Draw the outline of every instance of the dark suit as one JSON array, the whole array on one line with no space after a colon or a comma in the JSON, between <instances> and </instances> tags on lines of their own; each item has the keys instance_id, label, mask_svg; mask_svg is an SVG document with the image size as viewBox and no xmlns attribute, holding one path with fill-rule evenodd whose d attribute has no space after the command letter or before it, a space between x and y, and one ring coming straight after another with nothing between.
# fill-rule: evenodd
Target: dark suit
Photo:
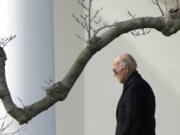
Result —
<instances>
[{"instance_id":1,"label":"dark suit","mask_svg":"<svg viewBox=\"0 0 180 135\"><path fill-rule=\"evenodd\" d=\"M155 108L155 97L153 92L151 88L147 82L143 79L137 71L134 71L129 77L124 84L123 92L120 99L117 107L116 116L117 122L116 131L115 135L155 135Z\"/></svg>"}]
</instances>

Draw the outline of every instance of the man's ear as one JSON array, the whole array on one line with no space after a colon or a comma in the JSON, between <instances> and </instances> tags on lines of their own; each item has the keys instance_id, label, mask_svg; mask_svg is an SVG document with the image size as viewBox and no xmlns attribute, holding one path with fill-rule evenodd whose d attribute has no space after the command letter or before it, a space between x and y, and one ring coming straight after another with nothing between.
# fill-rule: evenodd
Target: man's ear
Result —
<instances>
[{"instance_id":1,"label":"man's ear","mask_svg":"<svg viewBox=\"0 0 180 135\"><path fill-rule=\"evenodd\" d=\"M127 74L129 71L129 67L126 65L124 65L124 69Z\"/></svg>"}]
</instances>

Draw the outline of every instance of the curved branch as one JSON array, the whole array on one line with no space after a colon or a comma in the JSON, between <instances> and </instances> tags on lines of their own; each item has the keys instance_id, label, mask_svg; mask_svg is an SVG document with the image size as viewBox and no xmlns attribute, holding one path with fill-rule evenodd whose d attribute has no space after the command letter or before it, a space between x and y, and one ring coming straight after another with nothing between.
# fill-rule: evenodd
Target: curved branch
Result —
<instances>
[{"instance_id":1,"label":"curved branch","mask_svg":"<svg viewBox=\"0 0 180 135\"><path fill-rule=\"evenodd\" d=\"M142 17L120 22L115 25L109 30L103 33L100 37L100 39L97 45L98 50L102 49L104 47L108 44L113 40L121 35L137 29L150 28L151 28L155 29L163 34L163 35L168 36L169 36L176 33L180 28L180 9L176 9L173 13L172 10L166 16L160 17Z\"/></svg>"},{"instance_id":2,"label":"curved branch","mask_svg":"<svg viewBox=\"0 0 180 135\"><path fill-rule=\"evenodd\" d=\"M20 123L18 124L22 124L26 123L34 117L40 113L46 110L58 101L63 101L67 96L74 83L77 79L81 73L84 67L87 63L93 54L89 48L89 47L84 48L74 63L70 71L65 78L61 81L54 84L48 89L47 90L47 94L44 98L37 102L31 105L20 108L15 105L11 97L9 90L7 86L5 75L5 66L6 56L4 51L3 48L0 47L0 97L2 101L7 112L8 113Z\"/></svg>"},{"instance_id":3,"label":"curved branch","mask_svg":"<svg viewBox=\"0 0 180 135\"><path fill-rule=\"evenodd\" d=\"M160 5L158 0L155 0L155 2L152 0L151 0L153 4L157 5L157 6L159 9L163 17L165 15Z\"/></svg>"},{"instance_id":4,"label":"curved branch","mask_svg":"<svg viewBox=\"0 0 180 135\"><path fill-rule=\"evenodd\" d=\"M12 100L9 90L6 83L5 72L5 66L6 56L4 51L3 48L0 48L0 98L1 98L7 112L21 124L27 123L27 122L40 113L46 110L58 101L63 101L67 96L71 89L83 70L86 65L93 55L107 45L116 38L125 33L127 33L133 30L145 28L153 28L161 32L166 36L169 36L177 32L180 28L180 13L179 9L172 11L168 13L168 15L161 17L143 17L120 22L112 26L108 31L104 32L101 36L97 37L94 37L89 40L87 45L81 52L67 74L65 76L63 80L54 84L47 90L47 94L44 98L37 102L31 105L20 108L16 106Z\"/></svg>"}]
</instances>

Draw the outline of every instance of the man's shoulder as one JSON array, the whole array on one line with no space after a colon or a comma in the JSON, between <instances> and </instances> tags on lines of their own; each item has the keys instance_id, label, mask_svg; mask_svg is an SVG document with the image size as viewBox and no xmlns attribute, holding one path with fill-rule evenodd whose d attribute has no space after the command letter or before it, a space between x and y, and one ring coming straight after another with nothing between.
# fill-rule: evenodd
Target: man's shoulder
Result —
<instances>
[{"instance_id":1,"label":"man's shoulder","mask_svg":"<svg viewBox=\"0 0 180 135\"><path fill-rule=\"evenodd\" d=\"M133 87L135 88L148 89L152 89L148 82L142 78L138 78L134 80Z\"/></svg>"}]
</instances>

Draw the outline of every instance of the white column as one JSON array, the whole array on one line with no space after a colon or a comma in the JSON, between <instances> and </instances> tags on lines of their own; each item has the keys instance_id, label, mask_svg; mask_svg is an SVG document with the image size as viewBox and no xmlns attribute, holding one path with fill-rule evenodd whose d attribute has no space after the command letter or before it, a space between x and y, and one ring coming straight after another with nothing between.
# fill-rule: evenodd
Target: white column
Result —
<instances>
[{"instance_id":1,"label":"white column","mask_svg":"<svg viewBox=\"0 0 180 135\"><path fill-rule=\"evenodd\" d=\"M17 36L14 41L13 41L6 46L5 49L7 55L6 70L7 82L10 90L12 94L13 99L20 107L21 103L17 99L19 96L25 105L29 105L39 100L46 95L42 88L40 87L48 85L44 81L49 79L54 80L54 54L53 31L53 0L0 0L0 19L1 17L0 26L0 37L8 36L11 34L16 34ZM55 120L54 107L51 107L50 109L40 114L36 117L32 119L27 126L27 130L22 134L27 135L55 135Z\"/></svg>"}]
</instances>

